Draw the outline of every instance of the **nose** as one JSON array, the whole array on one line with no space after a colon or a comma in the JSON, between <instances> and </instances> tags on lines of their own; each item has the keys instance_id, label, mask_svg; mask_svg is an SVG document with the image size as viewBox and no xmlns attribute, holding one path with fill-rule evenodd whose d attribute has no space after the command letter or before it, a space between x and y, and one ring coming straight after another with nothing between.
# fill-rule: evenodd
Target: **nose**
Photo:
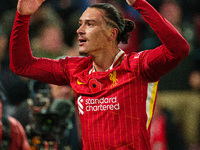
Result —
<instances>
[{"instance_id":1,"label":"nose","mask_svg":"<svg viewBox=\"0 0 200 150\"><path fill-rule=\"evenodd\" d=\"M81 25L80 25L76 32L78 33L76 34L84 34L85 33L85 29L83 24Z\"/></svg>"}]
</instances>

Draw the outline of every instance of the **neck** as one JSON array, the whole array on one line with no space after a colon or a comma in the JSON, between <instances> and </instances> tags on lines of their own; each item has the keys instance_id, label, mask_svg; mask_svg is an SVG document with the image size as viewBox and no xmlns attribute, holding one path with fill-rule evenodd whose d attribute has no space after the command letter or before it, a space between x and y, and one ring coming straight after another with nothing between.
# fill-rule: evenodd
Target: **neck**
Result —
<instances>
[{"instance_id":1,"label":"neck","mask_svg":"<svg viewBox=\"0 0 200 150\"><path fill-rule=\"evenodd\" d=\"M116 56L119 52L119 49L117 48L112 51L106 51L100 52L102 53L94 56L96 57L93 57L93 61L94 65L96 71L104 71L108 69L112 64Z\"/></svg>"}]
</instances>

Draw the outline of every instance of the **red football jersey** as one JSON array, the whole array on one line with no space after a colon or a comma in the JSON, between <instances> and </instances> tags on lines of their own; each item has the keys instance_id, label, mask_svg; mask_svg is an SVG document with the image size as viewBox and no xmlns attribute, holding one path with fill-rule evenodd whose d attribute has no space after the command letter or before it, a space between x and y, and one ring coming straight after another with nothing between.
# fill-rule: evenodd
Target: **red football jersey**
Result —
<instances>
[{"instance_id":1,"label":"red football jersey","mask_svg":"<svg viewBox=\"0 0 200 150\"><path fill-rule=\"evenodd\" d=\"M186 57L189 51L189 46L186 41L169 22L162 17L149 3L144 0L136 0L133 7L138 10L144 19L152 28L157 34L163 44L157 48L137 53L133 53L125 55L121 52L117 56L110 69L104 72L94 72L92 57L68 57L65 59L55 60L44 58L36 58L32 55L28 37L28 29L30 16L21 16L17 12L10 40L10 67L12 71L22 76L53 84L61 85L70 84L75 92L77 106L79 110L82 129L84 150L112 150L116 149L121 150L146 150L150 149L149 135L149 131L155 103L159 78L171 70L182 60Z\"/></svg>"},{"instance_id":2,"label":"red football jersey","mask_svg":"<svg viewBox=\"0 0 200 150\"><path fill-rule=\"evenodd\" d=\"M70 83L75 92L77 105L79 110L82 130L84 149L90 150L99 149L97 150L108 149L118 149L116 148L125 149L150 149L149 142L149 126L153 114L158 82L150 82L142 75L141 75L144 57L148 54L148 50L140 53L134 53L121 58L121 63L105 72L93 72L89 73L93 64L91 58L77 58L61 60L61 66L63 76L70 76Z\"/></svg>"}]
</instances>

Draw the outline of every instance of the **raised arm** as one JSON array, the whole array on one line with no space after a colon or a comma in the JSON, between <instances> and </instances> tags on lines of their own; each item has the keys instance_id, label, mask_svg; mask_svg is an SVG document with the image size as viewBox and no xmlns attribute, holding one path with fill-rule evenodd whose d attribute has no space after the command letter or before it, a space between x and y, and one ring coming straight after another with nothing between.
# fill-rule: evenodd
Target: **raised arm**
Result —
<instances>
[{"instance_id":1,"label":"raised arm","mask_svg":"<svg viewBox=\"0 0 200 150\"><path fill-rule=\"evenodd\" d=\"M28 34L30 17L39 7L42 4L43 0L19 0L18 3L17 10L14 23L13 28L10 39L9 51L10 55L10 67L13 72L19 75L23 76L40 81L55 84L63 84L64 80L60 74L56 72L56 70L60 70L54 68L59 68L59 64L58 61L45 58L37 58L33 57L30 46L29 38ZM57 74L56 76L55 78L55 74Z\"/></svg>"},{"instance_id":2,"label":"raised arm","mask_svg":"<svg viewBox=\"0 0 200 150\"><path fill-rule=\"evenodd\" d=\"M186 57L189 52L189 46L187 42L179 32L161 15L145 0L127 0L127 3L130 5L140 13L144 19L150 26L155 32L160 39L163 44L160 46L154 49L149 52L144 60L143 65L144 63L144 73L154 80L158 80L161 76L165 74L174 68L178 63Z\"/></svg>"}]
</instances>

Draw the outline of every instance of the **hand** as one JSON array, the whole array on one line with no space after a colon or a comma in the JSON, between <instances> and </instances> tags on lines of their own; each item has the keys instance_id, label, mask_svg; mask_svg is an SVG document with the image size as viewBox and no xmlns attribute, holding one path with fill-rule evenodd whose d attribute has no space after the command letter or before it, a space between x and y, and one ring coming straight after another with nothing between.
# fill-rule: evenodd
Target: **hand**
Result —
<instances>
[{"instance_id":1,"label":"hand","mask_svg":"<svg viewBox=\"0 0 200 150\"><path fill-rule=\"evenodd\" d=\"M36 11L45 0L18 0L17 9L18 13L22 15L31 15L35 13Z\"/></svg>"},{"instance_id":2,"label":"hand","mask_svg":"<svg viewBox=\"0 0 200 150\"><path fill-rule=\"evenodd\" d=\"M132 6L135 2L137 0L127 0L125 1L129 4L128 5Z\"/></svg>"}]
</instances>

